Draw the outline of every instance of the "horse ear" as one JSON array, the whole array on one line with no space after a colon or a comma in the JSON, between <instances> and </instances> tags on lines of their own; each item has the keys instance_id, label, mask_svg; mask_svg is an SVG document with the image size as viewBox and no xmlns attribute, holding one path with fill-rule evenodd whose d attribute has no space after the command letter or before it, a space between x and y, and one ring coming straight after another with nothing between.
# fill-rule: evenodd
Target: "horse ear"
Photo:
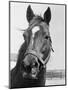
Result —
<instances>
[{"instance_id":1,"label":"horse ear","mask_svg":"<svg viewBox=\"0 0 68 90\"><path fill-rule=\"evenodd\" d=\"M44 20L49 26L49 23L51 19L51 11L49 7L48 7L45 13L44 14Z\"/></svg>"},{"instance_id":2,"label":"horse ear","mask_svg":"<svg viewBox=\"0 0 68 90\"><path fill-rule=\"evenodd\" d=\"M30 23L30 22L33 18L35 16L32 10L30 4L27 9L27 11L26 16L29 23Z\"/></svg>"}]
</instances>

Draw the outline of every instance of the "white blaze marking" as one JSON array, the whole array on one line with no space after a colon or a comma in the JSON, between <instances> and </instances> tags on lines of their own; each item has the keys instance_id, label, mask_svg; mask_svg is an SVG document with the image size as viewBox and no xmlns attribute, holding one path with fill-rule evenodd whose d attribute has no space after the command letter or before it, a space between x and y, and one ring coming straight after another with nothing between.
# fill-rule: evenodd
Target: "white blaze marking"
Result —
<instances>
[{"instance_id":1,"label":"white blaze marking","mask_svg":"<svg viewBox=\"0 0 68 90\"><path fill-rule=\"evenodd\" d=\"M40 30L40 27L39 26L35 26L32 30L33 38L35 34L35 33Z\"/></svg>"},{"instance_id":2,"label":"white blaze marking","mask_svg":"<svg viewBox=\"0 0 68 90\"><path fill-rule=\"evenodd\" d=\"M40 30L40 27L39 26L35 26L32 30L32 39L33 39L35 35L36 32ZM33 40L32 40L32 44L33 44Z\"/></svg>"}]
</instances>

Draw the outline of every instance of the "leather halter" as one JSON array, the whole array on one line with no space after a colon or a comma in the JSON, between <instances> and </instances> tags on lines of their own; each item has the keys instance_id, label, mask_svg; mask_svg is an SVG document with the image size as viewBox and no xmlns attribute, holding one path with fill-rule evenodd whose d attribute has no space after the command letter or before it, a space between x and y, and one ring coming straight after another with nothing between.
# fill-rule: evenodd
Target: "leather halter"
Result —
<instances>
[{"instance_id":1,"label":"leather halter","mask_svg":"<svg viewBox=\"0 0 68 90\"><path fill-rule=\"evenodd\" d=\"M33 50L26 51L25 56L29 54L31 54L37 57L43 65L43 68L45 68L45 66L48 61L50 57L51 48L49 52L49 53L46 59L44 60L46 61L43 60L41 55L35 51Z\"/></svg>"}]
</instances>

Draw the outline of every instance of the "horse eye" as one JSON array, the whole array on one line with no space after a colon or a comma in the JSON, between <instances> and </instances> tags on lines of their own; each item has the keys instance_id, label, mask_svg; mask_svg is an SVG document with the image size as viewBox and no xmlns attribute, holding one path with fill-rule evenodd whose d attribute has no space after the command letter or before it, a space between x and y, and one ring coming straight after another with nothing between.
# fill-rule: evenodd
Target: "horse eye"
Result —
<instances>
[{"instance_id":1,"label":"horse eye","mask_svg":"<svg viewBox=\"0 0 68 90\"><path fill-rule=\"evenodd\" d=\"M43 37L46 39L47 39L50 37L48 36Z\"/></svg>"}]
</instances>

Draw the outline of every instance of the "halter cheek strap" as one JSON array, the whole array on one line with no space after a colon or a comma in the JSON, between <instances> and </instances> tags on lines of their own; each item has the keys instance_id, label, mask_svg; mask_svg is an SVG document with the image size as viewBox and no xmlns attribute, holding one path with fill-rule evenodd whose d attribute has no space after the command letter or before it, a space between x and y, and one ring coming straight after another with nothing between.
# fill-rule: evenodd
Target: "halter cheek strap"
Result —
<instances>
[{"instance_id":1,"label":"halter cheek strap","mask_svg":"<svg viewBox=\"0 0 68 90\"><path fill-rule=\"evenodd\" d=\"M46 59L44 60L46 61L43 60L41 55L32 50L28 50L30 51L26 51L25 55L31 54L37 57L37 59L38 57L40 61L43 65L43 68L45 68L45 66L48 61L50 57L50 55L51 49Z\"/></svg>"}]
</instances>

